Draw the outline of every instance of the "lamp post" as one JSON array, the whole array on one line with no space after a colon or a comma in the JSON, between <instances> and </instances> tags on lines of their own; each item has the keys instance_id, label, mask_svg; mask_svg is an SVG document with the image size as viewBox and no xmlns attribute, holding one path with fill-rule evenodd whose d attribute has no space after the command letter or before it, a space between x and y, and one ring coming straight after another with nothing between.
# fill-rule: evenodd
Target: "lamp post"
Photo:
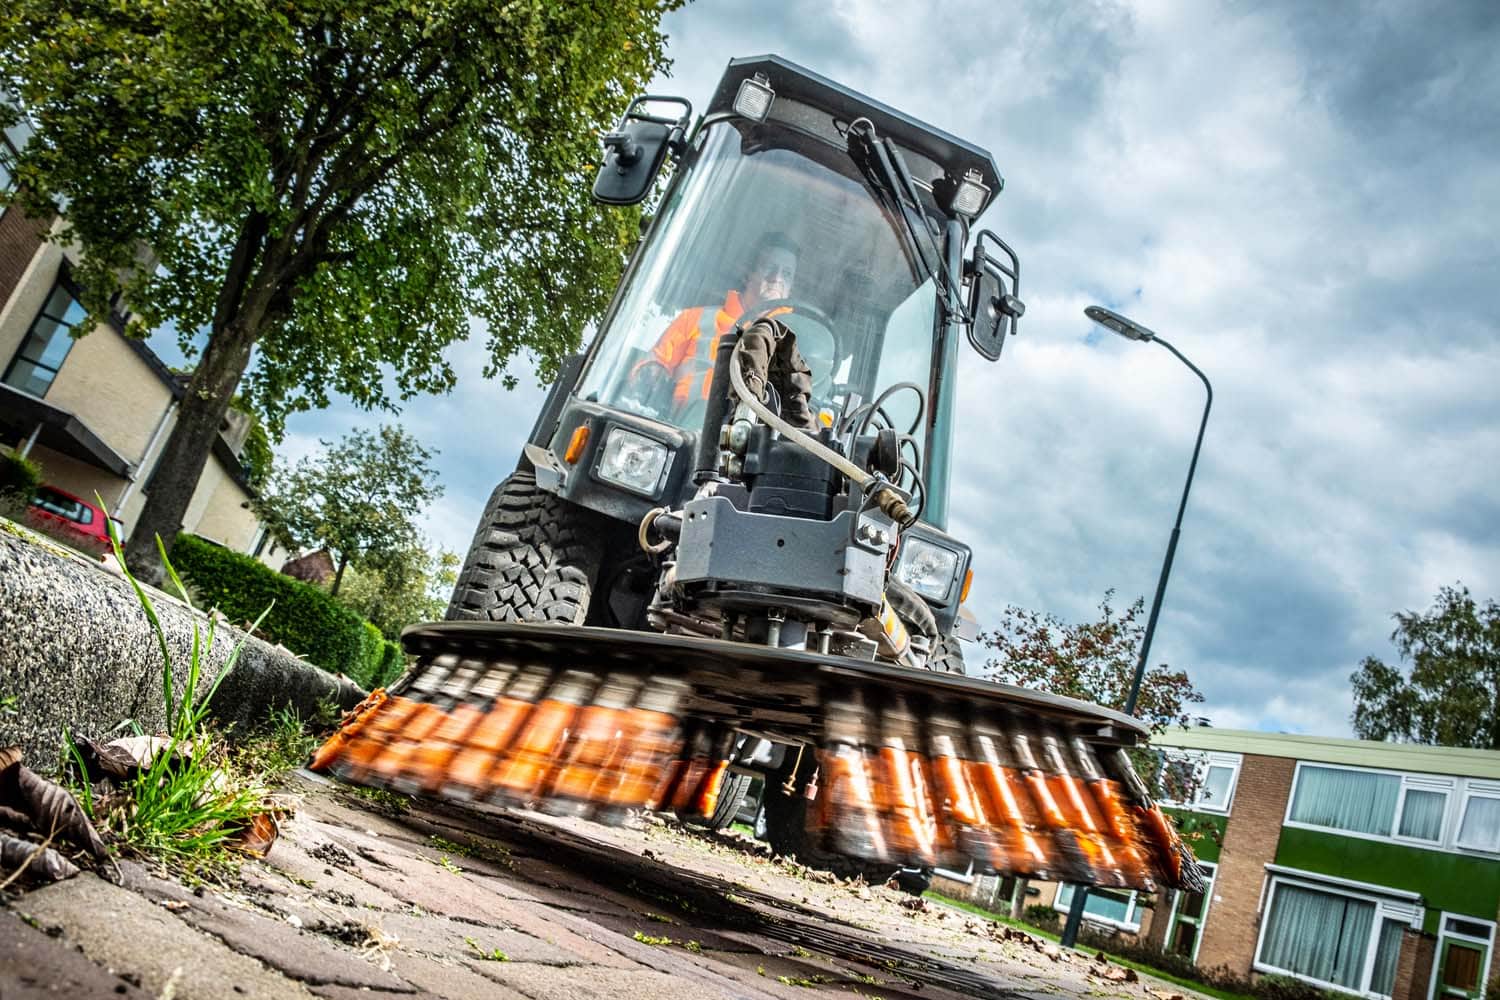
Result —
<instances>
[{"instance_id":1,"label":"lamp post","mask_svg":"<svg viewBox=\"0 0 1500 1000\"><path fill-rule=\"evenodd\" d=\"M1117 313L1096 305L1085 308L1085 316L1107 329L1130 340L1160 343L1204 382L1206 399L1198 432L1175 520L1162 566L1124 710L1127 715L1134 715L1158 618L1180 535L1183 517L1212 403L1212 387L1205 375L1172 345L1147 328ZM1086 903L1088 890L1086 886L1075 886L1061 942L1064 947L1074 946Z\"/></svg>"}]
</instances>

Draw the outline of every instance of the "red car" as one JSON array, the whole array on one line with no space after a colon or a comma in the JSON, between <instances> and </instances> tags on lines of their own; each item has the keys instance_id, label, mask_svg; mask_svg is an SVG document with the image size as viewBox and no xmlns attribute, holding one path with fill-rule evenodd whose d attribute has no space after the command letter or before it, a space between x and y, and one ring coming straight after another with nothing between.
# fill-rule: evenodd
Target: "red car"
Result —
<instances>
[{"instance_id":1,"label":"red car","mask_svg":"<svg viewBox=\"0 0 1500 1000\"><path fill-rule=\"evenodd\" d=\"M97 506L55 486L43 485L38 490L27 511L27 520L39 530L103 560L112 551L104 512ZM117 534L121 523L116 518Z\"/></svg>"}]
</instances>

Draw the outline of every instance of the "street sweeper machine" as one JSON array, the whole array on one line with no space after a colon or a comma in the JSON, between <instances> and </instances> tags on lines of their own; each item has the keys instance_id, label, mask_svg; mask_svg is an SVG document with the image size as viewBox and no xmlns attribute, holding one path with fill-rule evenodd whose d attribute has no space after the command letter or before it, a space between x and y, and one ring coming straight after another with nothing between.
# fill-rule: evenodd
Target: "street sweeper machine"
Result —
<instances>
[{"instance_id":1,"label":"street sweeper machine","mask_svg":"<svg viewBox=\"0 0 1500 1000\"><path fill-rule=\"evenodd\" d=\"M971 548L947 532L950 477L978 457L954 450L956 367L965 346L994 362L1022 316L1019 257L994 232L971 230L1003 185L990 153L774 56L732 60L701 119L681 98L640 97L608 136L592 193L604 205L638 204L655 191L665 162L674 162L656 212L587 351L564 364L513 473L496 488L483 514L445 622L411 627L402 638L416 665L388 691L376 691L317 753L313 764L351 782L459 799L492 801L615 822L640 809L672 811L689 821L725 825L756 777L771 846L812 865L881 880L900 869L975 869L1143 890L1197 886L1197 865L1136 774L1126 753L1149 735L1136 719L1091 704L964 676L963 653Z\"/></svg>"}]
</instances>

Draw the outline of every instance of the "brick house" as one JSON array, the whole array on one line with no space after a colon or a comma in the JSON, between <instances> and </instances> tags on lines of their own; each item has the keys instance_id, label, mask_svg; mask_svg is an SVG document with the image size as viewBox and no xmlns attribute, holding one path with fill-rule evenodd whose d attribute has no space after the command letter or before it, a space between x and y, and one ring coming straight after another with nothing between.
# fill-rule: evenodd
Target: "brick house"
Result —
<instances>
[{"instance_id":1,"label":"brick house","mask_svg":"<svg viewBox=\"0 0 1500 1000\"><path fill-rule=\"evenodd\" d=\"M8 200L14 150L25 141L24 125L7 131L0 143L0 448L39 463L46 481L87 500L97 493L122 521L127 538L142 507L155 462L174 424L184 385L143 342L124 336L125 316L117 315L78 339L68 331L84 315L72 273L77 253L45 239L55 221L31 218ZM287 554L276 552L246 502L254 494L239 460L249 422L234 410L220 432L184 519L184 528L239 552L253 552L274 568Z\"/></svg>"},{"instance_id":2,"label":"brick house","mask_svg":"<svg viewBox=\"0 0 1500 1000\"><path fill-rule=\"evenodd\" d=\"M1479 1000L1492 973L1496 923L1500 916L1500 756L1497 752L1202 728L1174 731L1152 741L1173 760L1193 767L1200 782L1193 801L1168 804L1210 880L1206 894L1163 893L1151 899L1132 892L1091 890L1085 912L1089 923L1100 929L1135 937L1191 958L1202 968L1224 967L1238 974L1286 974L1335 992L1399 1000ZM1065 914L1072 899L1072 887L1043 884L1035 900Z\"/></svg>"}]
</instances>

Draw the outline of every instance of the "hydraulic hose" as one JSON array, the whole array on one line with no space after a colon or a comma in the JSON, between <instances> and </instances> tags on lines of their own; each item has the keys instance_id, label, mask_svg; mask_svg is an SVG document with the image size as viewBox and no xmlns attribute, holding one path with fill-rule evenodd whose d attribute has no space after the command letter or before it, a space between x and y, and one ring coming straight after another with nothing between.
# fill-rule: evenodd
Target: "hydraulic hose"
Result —
<instances>
[{"instance_id":1,"label":"hydraulic hose","mask_svg":"<svg viewBox=\"0 0 1500 1000\"><path fill-rule=\"evenodd\" d=\"M764 422L786 438L842 473L861 489L868 487L875 479L871 474L773 413L747 386L740 365L740 357L743 341L741 337L736 343L729 365L729 377L733 388L741 400ZM880 509L903 527L910 522L911 513L904 501L893 490L881 489L875 499Z\"/></svg>"}]
</instances>

